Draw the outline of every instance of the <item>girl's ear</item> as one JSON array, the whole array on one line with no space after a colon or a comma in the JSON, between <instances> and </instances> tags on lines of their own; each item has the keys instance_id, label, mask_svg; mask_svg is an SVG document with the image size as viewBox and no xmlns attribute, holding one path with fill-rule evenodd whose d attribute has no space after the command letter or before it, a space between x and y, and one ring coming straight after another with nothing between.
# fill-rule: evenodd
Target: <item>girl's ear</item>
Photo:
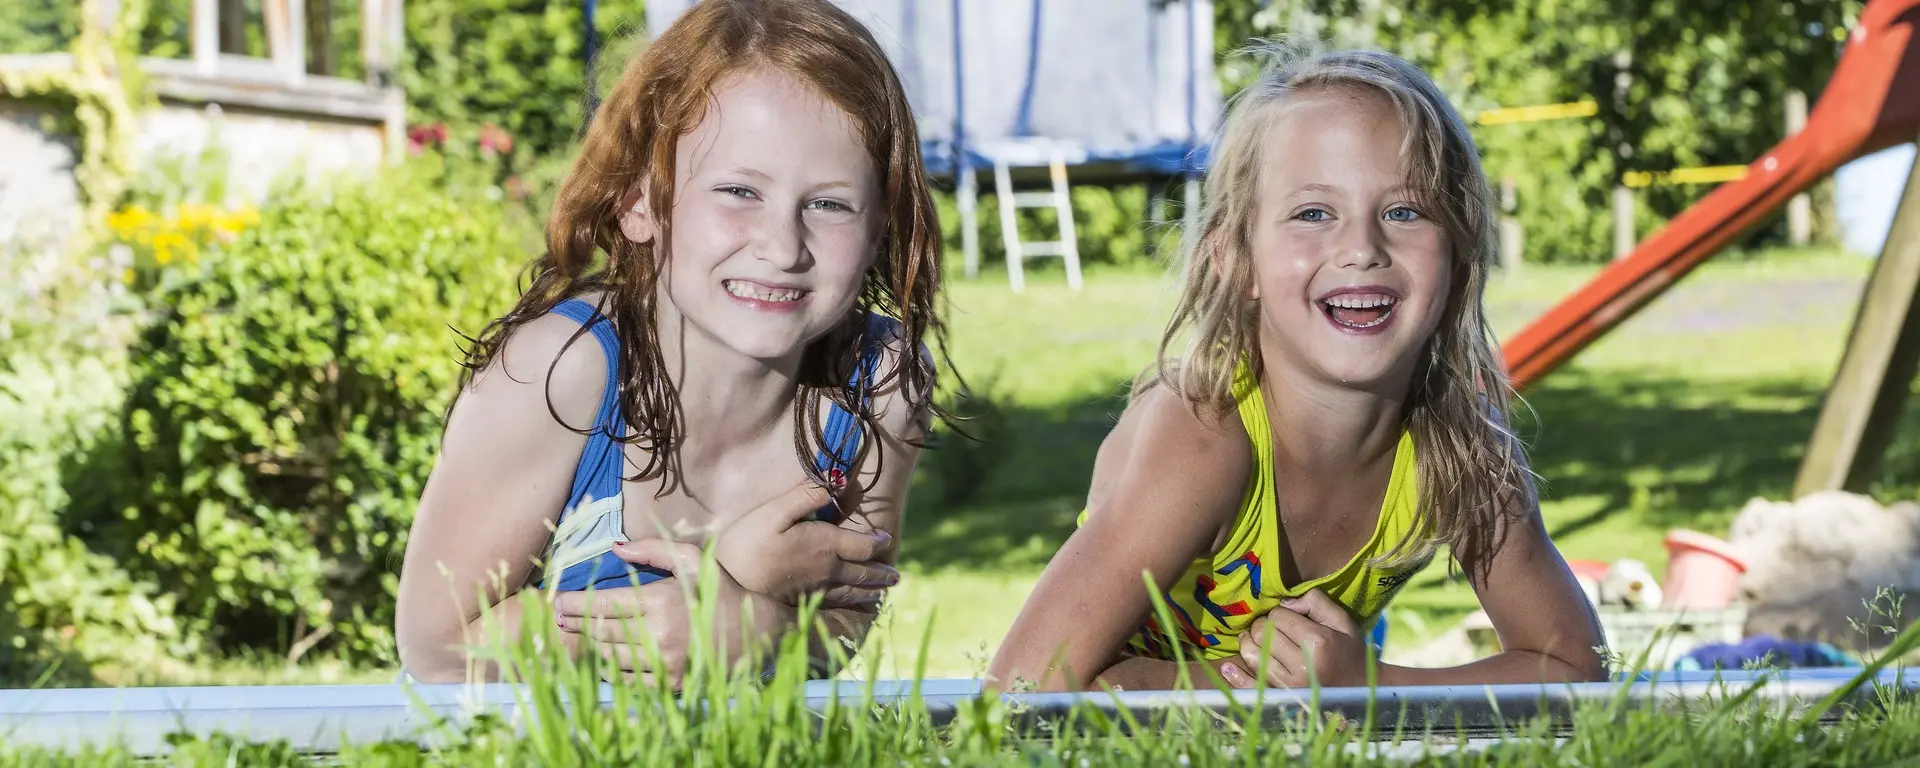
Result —
<instances>
[{"instance_id":1,"label":"girl's ear","mask_svg":"<svg viewBox=\"0 0 1920 768\"><path fill-rule=\"evenodd\" d=\"M1232 274L1227 261L1229 254L1223 237L1216 233L1203 236L1199 247L1216 279L1222 286L1231 286ZM1258 282L1250 279L1243 299L1250 301L1256 301L1260 298Z\"/></svg>"},{"instance_id":2,"label":"girl's ear","mask_svg":"<svg viewBox=\"0 0 1920 768\"><path fill-rule=\"evenodd\" d=\"M626 206L618 218L621 232L630 240L636 243L646 243L652 241L657 230L654 224L649 206L649 197L643 181L624 197Z\"/></svg>"}]
</instances>

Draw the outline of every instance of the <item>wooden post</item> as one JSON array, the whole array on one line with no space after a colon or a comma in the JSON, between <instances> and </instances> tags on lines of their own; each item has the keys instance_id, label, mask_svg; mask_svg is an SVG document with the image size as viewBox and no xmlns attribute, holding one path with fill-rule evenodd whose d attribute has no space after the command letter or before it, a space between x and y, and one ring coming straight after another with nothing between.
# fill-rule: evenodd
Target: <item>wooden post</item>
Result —
<instances>
[{"instance_id":1,"label":"wooden post","mask_svg":"<svg viewBox=\"0 0 1920 768\"><path fill-rule=\"evenodd\" d=\"M1794 498L1825 490L1864 492L1879 470L1879 465L1893 437L1920 364L1920 282L1920 157L1916 157L1915 170L1911 172L1881 255L1867 283L1845 353L1824 402L1794 488Z\"/></svg>"},{"instance_id":2,"label":"wooden post","mask_svg":"<svg viewBox=\"0 0 1920 768\"><path fill-rule=\"evenodd\" d=\"M1148 189L1146 209L1144 213L1149 236L1146 242L1147 253L1156 259L1165 257L1160 246L1164 239L1162 235L1166 222L1169 189L1163 183L1150 185Z\"/></svg>"},{"instance_id":3,"label":"wooden post","mask_svg":"<svg viewBox=\"0 0 1920 768\"><path fill-rule=\"evenodd\" d=\"M218 0L193 0L191 46L192 57L195 62L197 73L205 78L215 75L220 49L219 30L219 9Z\"/></svg>"},{"instance_id":4,"label":"wooden post","mask_svg":"<svg viewBox=\"0 0 1920 768\"><path fill-rule=\"evenodd\" d=\"M1803 192L1791 198L1787 211L1790 243L1795 246L1806 246L1811 241L1812 217L1811 197ZM1785 132L1787 136L1795 135L1804 129L1807 118L1807 101L1805 93L1795 88L1787 92L1785 99Z\"/></svg>"},{"instance_id":5,"label":"wooden post","mask_svg":"<svg viewBox=\"0 0 1920 768\"><path fill-rule=\"evenodd\" d=\"M1510 175L1503 175L1501 179L1500 194L1499 243L1502 263L1505 272L1510 276L1519 272L1523 263L1523 234L1520 222L1517 216L1517 190L1514 178Z\"/></svg>"},{"instance_id":6,"label":"wooden post","mask_svg":"<svg viewBox=\"0 0 1920 768\"><path fill-rule=\"evenodd\" d=\"M246 55L245 27L247 16L244 0L219 0L220 5L218 15L219 53Z\"/></svg>"},{"instance_id":7,"label":"wooden post","mask_svg":"<svg viewBox=\"0 0 1920 768\"><path fill-rule=\"evenodd\" d=\"M305 0L278 0L287 18L287 28L282 39L286 42L287 51L283 68L293 85L304 83L307 72L307 52L306 5ZM271 3L277 0L267 0Z\"/></svg>"},{"instance_id":8,"label":"wooden post","mask_svg":"<svg viewBox=\"0 0 1920 768\"><path fill-rule=\"evenodd\" d=\"M396 43L396 37L403 34L403 30L391 30L388 28L402 25L403 21L397 19L399 13L398 0L361 0L362 18L362 57L367 83L379 86L393 85L398 79L400 48Z\"/></svg>"},{"instance_id":9,"label":"wooden post","mask_svg":"<svg viewBox=\"0 0 1920 768\"><path fill-rule=\"evenodd\" d=\"M1614 260L1624 258L1632 252L1637 243L1637 235L1635 225L1635 203L1633 191L1623 184L1616 184L1613 193L1614 245Z\"/></svg>"},{"instance_id":10,"label":"wooden post","mask_svg":"<svg viewBox=\"0 0 1920 768\"><path fill-rule=\"evenodd\" d=\"M294 0L305 4L306 16L306 43L308 58L305 71L313 75L331 76L337 74L337 61L332 32L333 0Z\"/></svg>"},{"instance_id":11,"label":"wooden post","mask_svg":"<svg viewBox=\"0 0 1920 768\"><path fill-rule=\"evenodd\" d=\"M1614 233L1614 260L1622 259L1629 255L1638 243L1634 225L1634 205L1633 192L1621 182L1616 184L1613 193ZM1617 108L1623 108L1630 96L1632 55L1630 51L1617 51L1612 61L1616 70L1614 81L1614 102ZM1620 130L1616 130L1616 168L1623 166L1625 161L1633 156L1635 150Z\"/></svg>"},{"instance_id":12,"label":"wooden post","mask_svg":"<svg viewBox=\"0 0 1920 768\"><path fill-rule=\"evenodd\" d=\"M304 82L306 71L306 35L304 19L305 11L305 0L264 0L262 8L269 58L291 84Z\"/></svg>"},{"instance_id":13,"label":"wooden post","mask_svg":"<svg viewBox=\"0 0 1920 768\"><path fill-rule=\"evenodd\" d=\"M956 201L960 218L960 226L962 239L965 277L971 279L978 277L980 262L977 205L978 192L976 175L970 163L962 161L959 166Z\"/></svg>"},{"instance_id":14,"label":"wooden post","mask_svg":"<svg viewBox=\"0 0 1920 768\"><path fill-rule=\"evenodd\" d=\"M402 67L405 54L405 33L404 0L385 0L384 4L385 18L381 30L386 51L385 59L389 64L391 75L388 83L398 88L399 72Z\"/></svg>"}]
</instances>

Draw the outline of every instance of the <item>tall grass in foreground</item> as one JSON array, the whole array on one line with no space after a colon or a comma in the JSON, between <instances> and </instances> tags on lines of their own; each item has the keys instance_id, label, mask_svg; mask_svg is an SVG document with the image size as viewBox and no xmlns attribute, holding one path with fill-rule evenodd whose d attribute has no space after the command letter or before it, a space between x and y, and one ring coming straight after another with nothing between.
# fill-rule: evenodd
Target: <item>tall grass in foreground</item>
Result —
<instances>
[{"instance_id":1,"label":"tall grass in foreground","mask_svg":"<svg viewBox=\"0 0 1920 768\"><path fill-rule=\"evenodd\" d=\"M695 653L678 695L663 683L632 682L591 653L577 660L552 652L557 633L548 617L530 614L518 639L499 638L489 655L517 687L520 720L488 716L445 724L424 749L412 742L361 745L332 756L298 755L285 744L248 744L225 738L180 738L164 764L183 766L284 766L329 764L356 766L480 765L501 766L974 766L1230 766L1282 763L1324 765L1896 765L1920 755L1920 707L1890 690L1879 690L1867 706L1847 706L1851 693L1920 645L1920 625L1903 631L1847 686L1820 701L1788 705L1759 695L1765 682L1681 706L1656 707L1620 696L1576 708L1571 731L1540 721L1517 724L1498 739L1460 749L1462 732L1434 726L1420 733L1403 732L1399 713L1384 705L1362 722L1304 711L1281 717L1254 707L1162 711L1143 721L1082 705L1053 720L1028 717L1020 701L974 697L939 719L924 704L883 701L869 682L862 694L809 707L804 686L816 667L803 636L792 634L751 660L728 666L715 653ZM0 749L0 766L129 766L146 763L121 750L54 753ZM695 627L711 626L714 600L696 600ZM845 664L849 651L828 643L833 665ZM603 677L610 680L611 700L603 705ZM698 591L711 595L711 570ZM1836 712L1839 720L1822 723L1822 715Z\"/></svg>"}]
</instances>

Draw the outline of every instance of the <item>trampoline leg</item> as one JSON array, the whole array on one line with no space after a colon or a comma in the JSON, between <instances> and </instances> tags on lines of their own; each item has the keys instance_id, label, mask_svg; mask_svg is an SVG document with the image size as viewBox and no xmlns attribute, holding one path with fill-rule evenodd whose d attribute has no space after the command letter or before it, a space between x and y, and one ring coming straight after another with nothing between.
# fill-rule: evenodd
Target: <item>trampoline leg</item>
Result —
<instances>
[{"instance_id":1,"label":"trampoline leg","mask_svg":"<svg viewBox=\"0 0 1920 768\"><path fill-rule=\"evenodd\" d=\"M996 161L995 166L996 198L1001 219L1003 246L1005 250L1011 290L1016 294L1024 290L1023 262L1024 258L1018 231L1017 204L1014 196L1009 169L1005 163Z\"/></svg>"}]
</instances>

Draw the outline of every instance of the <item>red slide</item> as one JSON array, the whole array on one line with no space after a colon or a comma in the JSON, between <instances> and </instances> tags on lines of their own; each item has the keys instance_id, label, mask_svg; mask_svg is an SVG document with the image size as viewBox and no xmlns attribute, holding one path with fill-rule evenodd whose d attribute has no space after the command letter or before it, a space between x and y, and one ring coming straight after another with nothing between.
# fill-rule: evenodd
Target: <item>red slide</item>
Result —
<instances>
[{"instance_id":1,"label":"red slide","mask_svg":"<svg viewBox=\"0 0 1920 768\"><path fill-rule=\"evenodd\" d=\"M1502 348L1515 388L1522 388L1546 375L1652 300L1699 264L1800 193L1851 160L1920 137L1920 0L1869 0L1830 81L1808 117L1804 130L1790 137L1750 165L1746 178L1725 184L1677 216L1665 227L1511 338Z\"/></svg>"}]
</instances>

